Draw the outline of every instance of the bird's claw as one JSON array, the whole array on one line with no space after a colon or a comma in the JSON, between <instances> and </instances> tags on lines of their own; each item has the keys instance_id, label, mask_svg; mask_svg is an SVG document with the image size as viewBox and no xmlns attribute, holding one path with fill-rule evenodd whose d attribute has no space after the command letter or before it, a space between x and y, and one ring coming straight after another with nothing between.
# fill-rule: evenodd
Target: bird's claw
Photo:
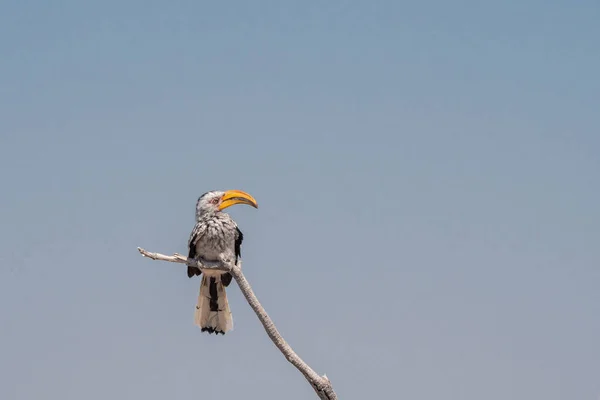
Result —
<instances>
[{"instance_id":1,"label":"bird's claw","mask_svg":"<svg viewBox=\"0 0 600 400\"><path fill-rule=\"evenodd\" d=\"M227 265L231 264L231 259L227 256L223 254L222 253L219 257L220 262L227 266Z\"/></svg>"}]
</instances>

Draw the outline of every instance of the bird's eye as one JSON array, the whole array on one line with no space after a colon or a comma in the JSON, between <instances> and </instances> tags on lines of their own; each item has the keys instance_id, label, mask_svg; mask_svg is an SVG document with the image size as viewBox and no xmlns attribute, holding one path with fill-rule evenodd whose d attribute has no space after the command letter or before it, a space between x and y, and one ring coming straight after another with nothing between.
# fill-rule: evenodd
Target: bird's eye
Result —
<instances>
[{"instance_id":1,"label":"bird's eye","mask_svg":"<svg viewBox=\"0 0 600 400\"><path fill-rule=\"evenodd\" d=\"M219 199L217 198L215 198L211 200L212 205L213 204L217 204L219 201Z\"/></svg>"}]
</instances>

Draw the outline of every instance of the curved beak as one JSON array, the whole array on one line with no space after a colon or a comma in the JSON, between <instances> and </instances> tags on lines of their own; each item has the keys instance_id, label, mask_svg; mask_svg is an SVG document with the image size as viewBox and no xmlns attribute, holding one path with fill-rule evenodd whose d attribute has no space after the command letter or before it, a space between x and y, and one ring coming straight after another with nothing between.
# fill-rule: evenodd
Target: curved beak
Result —
<instances>
[{"instance_id":1,"label":"curved beak","mask_svg":"<svg viewBox=\"0 0 600 400\"><path fill-rule=\"evenodd\" d=\"M222 198L221 203L217 209L222 210L236 204L244 204L249 205L255 208L259 208L258 207L256 200L249 194L245 192L237 190L229 190L224 193Z\"/></svg>"}]
</instances>

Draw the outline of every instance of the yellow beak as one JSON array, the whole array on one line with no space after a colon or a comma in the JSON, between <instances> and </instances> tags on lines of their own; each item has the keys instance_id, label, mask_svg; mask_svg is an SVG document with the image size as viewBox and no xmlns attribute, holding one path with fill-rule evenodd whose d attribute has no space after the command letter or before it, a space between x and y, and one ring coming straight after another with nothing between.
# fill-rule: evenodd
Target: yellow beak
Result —
<instances>
[{"instance_id":1,"label":"yellow beak","mask_svg":"<svg viewBox=\"0 0 600 400\"><path fill-rule=\"evenodd\" d=\"M222 210L236 204L244 204L252 206L257 209L258 207L256 200L249 194L245 192L237 190L230 190L226 191L222 198L221 203L217 209Z\"/></svg>"}]
</instances>

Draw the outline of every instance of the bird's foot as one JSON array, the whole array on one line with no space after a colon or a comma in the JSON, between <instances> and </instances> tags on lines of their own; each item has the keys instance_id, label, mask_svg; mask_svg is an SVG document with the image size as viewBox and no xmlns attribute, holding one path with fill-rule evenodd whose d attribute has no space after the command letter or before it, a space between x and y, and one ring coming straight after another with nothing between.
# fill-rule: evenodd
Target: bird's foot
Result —
<instances>
[{"instance_id":1,"label":"bird's foot","mask_svg":"<svg viewBox=\"0 0 600 400\"><path fill-rule=\"evenodd\" d=\"M197 256L196 259L201 265L201 268L212 269L213 269L217 268L221 266L221 262L220 261L212 260L207 260L203 257Z\"/></svg>"},{"instance_id":2,"label":"bird's foot","mask_svg":"<svg viewBox=\"0 0 600 400\"><path fill-rule=\"evenodd\" d=\"M231 268L232 262L231 258L227 255L223 253L219 255L217 260L207 260L199 256L195 259L203 266L200 268L208 269L223 270L227 271Z\"/></svg>"},{"instance_id":3,"label":"bird's foot","mask_svg":"<svg viewBox=\"0 0 600 400\"><path fill-rule=\"evenodd\" d=\"M223 253L222 252L219 256L219 260L224 266L228 266L231 265L232 261L232 259L227 255Z\"/></svg>"}]
</instances>

